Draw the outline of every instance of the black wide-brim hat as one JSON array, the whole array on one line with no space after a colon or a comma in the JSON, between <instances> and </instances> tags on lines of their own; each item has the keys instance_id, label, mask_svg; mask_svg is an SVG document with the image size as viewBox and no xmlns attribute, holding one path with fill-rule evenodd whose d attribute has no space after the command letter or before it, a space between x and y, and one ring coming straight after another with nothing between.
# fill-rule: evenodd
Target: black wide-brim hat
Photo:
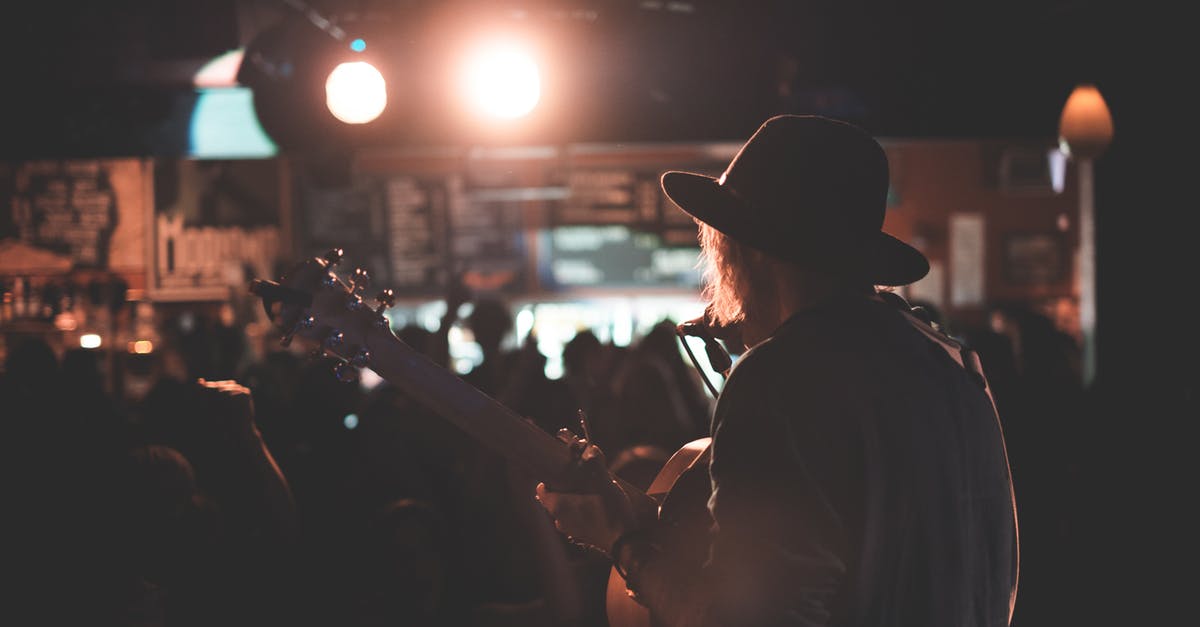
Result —
<instances>
[{"instance_id":1,"label":"black wide-brim hat","mask_svg":"<svg viewBox=\"0 0 1200 627\"><path fill-rule=\"evenodd\" d=\"M737 241L791 263L869 281L875 285L898 286L916 282L929 272L929 262L921 252L883 231L889 181L888 162L882 146L865 131L847 122L814 115L782 115L769 118L739 150L720 179L692 172L670 171L660 177L663 191L681 210Z\"/></svg>"}]
</instances>

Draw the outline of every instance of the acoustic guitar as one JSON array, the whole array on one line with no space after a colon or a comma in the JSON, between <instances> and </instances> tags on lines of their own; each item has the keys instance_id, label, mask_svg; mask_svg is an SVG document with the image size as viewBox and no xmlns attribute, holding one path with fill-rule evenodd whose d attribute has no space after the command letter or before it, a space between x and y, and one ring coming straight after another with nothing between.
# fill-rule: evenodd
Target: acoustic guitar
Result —
<instances>
[{"instance_id":1,"label":"acoustic guitar","mask_svg":"<svg viewBox=\"0 0 1200 627\"><path fill-rule=\"evenodd\" d=\"M367 367L430 411L453 424L508 460L555 487L577 485L581 478L572 474L572 459L567 444L537 426L396 337L383 313L394 304L394 294L389 288L376 293L373 308L364 299L369 283L368 273L358 268L345 280L334 271L344 255L342 249L333 249L321 257L312 257L297 264L277 281L254 279L248 289L260 299L269 318L281 334L281 345L288 346L296 336L316 344L323 355L336 359L335 375L342 381L354 382L362 369ZM664 466L646 493L618 477L616 481L630 497L638 517L657 516L661 502L678 477L701 460L707 447L707 438L685 445ZM626 594L624 581L614 568L609 577L606 608L612 627L652 626L650 612Z\"/></svg>"}]
</instances>

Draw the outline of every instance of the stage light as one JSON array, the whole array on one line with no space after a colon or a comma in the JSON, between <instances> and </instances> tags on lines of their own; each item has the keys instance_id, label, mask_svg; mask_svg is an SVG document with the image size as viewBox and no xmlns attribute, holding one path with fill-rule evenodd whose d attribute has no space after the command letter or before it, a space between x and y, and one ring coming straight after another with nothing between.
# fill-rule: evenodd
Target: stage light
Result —
<instances>
[{"instance_id":1,"label":"stage light","mask_svg":"<svg viewBox=\"0 0 1200 627\"><path fill-rule=\"evenodd\" d=\"M350 44L350 49L356 52L363 52L366 48L366 41L360 38L355 38Z\"/></svg>"},{"instance_id":2,"label":"stage light","mask_svg":"<svg viewBox=\"0 0 1200 627\"><path fill-rule=\"evenodd\" d=\"M488 117L504 119L515 119L529 114L537 105L541 96L541 81L539 67L530 54L514 43L492 43L477 48L468 56L463 74L464 90L473 109Z\"/></svg>"},{"instance_id":3,"label":"stage light","mask_svg":"<svg viewBox=\"0 0 1200 627\"><path fill-rule=\"evenodd\" d=\"M383 112L387 105L386 81L380 72L369 63L358 61L339 64L329 75L325 83L326 97L326 105L335 118L349 124L365 124L377 118Z\"/></svg>"},{"instance_id":4,"label":"stage light","mask_svg":"<svg viewBox=\"0 0 1200 627\"><path fill-rule=\"evenodd\" d=\"M97 334L89 333L80 336L79 341L81 348L88 349L100 348L102 341L101 336Z\"/></svg>"}]
</instances>

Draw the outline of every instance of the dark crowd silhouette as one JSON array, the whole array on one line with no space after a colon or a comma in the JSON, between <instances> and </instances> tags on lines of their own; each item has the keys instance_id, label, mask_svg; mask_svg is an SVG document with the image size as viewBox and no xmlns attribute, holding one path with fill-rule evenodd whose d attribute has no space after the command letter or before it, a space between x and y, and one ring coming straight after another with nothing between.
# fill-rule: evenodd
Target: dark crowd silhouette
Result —
<instances>
[{"instance_id":1,"label":"dark crowd silhouette","mask_svg":"<svg viewBox=\"0 0 1200 627\"><path fill-rule=\"evenodd\" d=\"M151 387L136 399L123 398L106 387L101 352L76 349L57 354L41 337L10 338L0 388L6 438L10 570L16 575L4 624L165 626L605 625L606 558L563 537L533 498L537 479L383 381L372 388L336 380L331 358L308 358L281 347L253 360L247 339L231 321L189 315L188 323L166 334ZM550 433L577 428L580 409L617 475L644 489L672 453L689 441L706 436L714 400L681 350L673 321L666 318L626 348L602 340L584 328L562 349L563 376L550 380L535 337L514 338L514 319L504 302L450 293L446 315L435 331L412 325L397 329L397 336L444 367L449 365L448 330L461 323L479 345L483 360L462 378ZM997 305L979 328L960 328L928 303L916 303L924 316L976 348L985 364L1005 424L1021 519L1022 581L1014 625L1050 625L1074 617L1070 562L1089 540L1080 530L1081 484L1089 462L1079 435L1088 395L1079 381L1078 342L1043 313L1025 305ZM454 314L467 301L473 309L464 321Z\"/></svg>"}]
</instances>

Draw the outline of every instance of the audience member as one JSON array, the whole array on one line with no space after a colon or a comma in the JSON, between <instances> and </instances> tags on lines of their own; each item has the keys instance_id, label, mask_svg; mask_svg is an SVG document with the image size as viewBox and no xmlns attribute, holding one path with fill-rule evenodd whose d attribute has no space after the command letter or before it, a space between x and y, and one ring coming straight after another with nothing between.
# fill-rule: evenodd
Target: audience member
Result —
<instances>
[{"instance_id":1,"label":"audience member","mask_svg":"<svg viewBox=\"0 0 1200 627\"><path fill-rule=\"evenodd\" d=\"M533 480L499 454L385 381L371 388L336 380L331 358L304 359L292 350L267 351L254 362L231 325L185 316L181 334L167 334L155 350L164 364L177 361L187 368L160 368L152 388L136 404L116 396L103 352L75 349L60 352L38 338L9 339L0 388L12 509L8 521L21 541L9 551L23 604L13 605L6 621L21 625L110 624L132 627L198 627L212 625L430 625L606 625L604 589L611 566L563 539L531 497ZM579 432L582 409L595 441L610 451L613 474L645 490L678 447L706 433L712 402L692 364L682 355L673 320L664 319L628 348L604 342L590 329L582 329L563 347L563 377L550 380L536 336L529 334L512 347L514 316L502 300L476 297L463 287L448 294L447 314L436 331L409 324L396 332L401 341L449 368L448 336L461 304L473 309L465 323L484 359L462 378L551 434L564 427ZM1066 564L1051 557L1070 539L1082 457L1074 443L1083 432L1078 340L1034 308L998 303L983 328L959 328L936 307L916 301L917 312L971 345L981 356L1005 423L1023 526L1022 618L1050 610ZM720 340L734 357L745 351L736 329L719 329Z\"/></svg>"}]
</instances>

